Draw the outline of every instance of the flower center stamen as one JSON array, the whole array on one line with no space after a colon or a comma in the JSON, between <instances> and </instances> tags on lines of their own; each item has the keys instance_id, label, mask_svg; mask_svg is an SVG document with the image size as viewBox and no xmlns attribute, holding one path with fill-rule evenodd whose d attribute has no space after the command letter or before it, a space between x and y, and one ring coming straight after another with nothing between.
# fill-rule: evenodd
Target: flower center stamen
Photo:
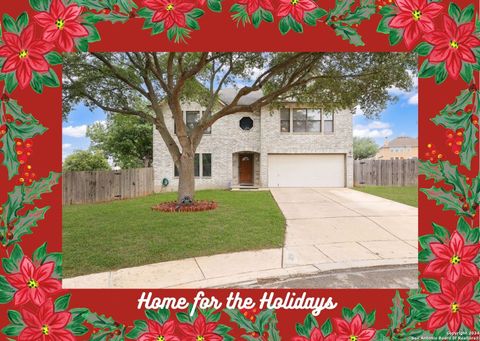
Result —
<instances>
[{"instance_id":1,"label":"flower center stamen","mask_svg":"<svg viewBox=\"0 0 480 341\"><path fill-rule=\"evenodd\" d=\"M460 307L459 307L458 303L455 302L451 304L451 311L452 313L456 313L459 312Z\"/></svg>"},{"instance_id":2,"label":"flower center stamen","mask_svg":"<svg viewBox=\"0 0 480 341\"><path fill-rule=\"evenodd\" d=\"M156 340L157 341L165 341L165 337L163 336L158 336Z\"/></svg>"},{"instance_id":3,"label":"flower center stamen","mask_svg":"<svg viewBox=\"0 0 480 341\"><path fill-rule=\"evenodd\" d=\"M358 337L353 335L349 337L349 340L352 341L357 341L358 339Z\"/></svg>"},{"instance_id":4,"label":"flower center stamen","mask_svg":"<svg viewBox=\"0 0 480 341\"><path fill-rule=\"evenodd\" d=\"M196 340L199 341L204 341L205 340L203 336L197 336Z\"/></svg>"},{"instance_id":5,"label":"flower center stamen","mask_svg":"<svg viewBox=\"0 0 480 341\"><path fill-rule=\"evenodd\" d=\"M422 15L422 12L419 10L414 10L412 13L413 20L416 21L420 20Z\"/></svg>"},{"instance_id":6,"label":"flower center stamen","mask_svg":"<svg viewBox=\"0 0 480 341\"><path fill-rule=\"evenodd\" d=\"M43 335L49 335L49 329L48 325L43 325L41 329Z\"/></svg>"},{"instance_id":7,"label":"flower center stamen","mask_svg":"<svg viewBox=\"0 0 480 341\"><path fill-rule=\"evenodd\" d=\"M57 19L55 23L55 24L57 28L57 29L62 30L64 28L65 24L65 20L61 19Z\"/></svg>"},{"instance_id":8,"label":"flower center stamen","mask_svg":"<svg viewBox=\"0 0 480 341\"><path fill-rule=\"evenodd\" d=\"M296 5L301 1L299 0L292 0L290 1L291 5L295 6Z\"/></svg>"},{"instance_id":9,"label":"flower center stamen","mask_svg":"<svg viewBox=\"0 0 480 341\"><path fill-rule=\"evenodd\" d=\"M39 287L39 283L35 280L34 279L30 279L27 283L28 288L33 289L35 289Z\"/></svg>"},{"instance_id":10,"label":"flower center stamen","mask_svg":"<svg viewBox=\"0 0 480 341\"><path fill-rule=\"evenodd\" d=\"M450 262L452 265L456 265L460 263L461 262L461 258L457 255L455 255L451 257Z\"/></svg>"},{"instance_id":11,"label":"flower center stamen","mask_svg":"<svg viewBox=\"0 0 480 341\"><path fill-rule=\"evenodd\" d=\"M450 45L452 48L457 49L459 48L459 45L457 41L453 40L451 42L450 40Z\"/></svg>"},{"instance_id":12,"label":"flower center stamen","mask_svg":"<svg viewBox=\"0 0 480 341\"><path fill-rule=\"evenodd\" d=\"M173 3L169 3L166 7L167 12L168 11L170 11L174 10L174 5Z\"/></svg>"},{"instance_id":13,"label":"flower center stamen","mask_svg":"<svg viewBox=\"0 0 480 341\"><path fill-rule=\"evenodd\" d=\"M19 53L19 57L20 59L24 59L28 57L28 51L24 49L22 49Z\"/></svg>"}]
</instances>

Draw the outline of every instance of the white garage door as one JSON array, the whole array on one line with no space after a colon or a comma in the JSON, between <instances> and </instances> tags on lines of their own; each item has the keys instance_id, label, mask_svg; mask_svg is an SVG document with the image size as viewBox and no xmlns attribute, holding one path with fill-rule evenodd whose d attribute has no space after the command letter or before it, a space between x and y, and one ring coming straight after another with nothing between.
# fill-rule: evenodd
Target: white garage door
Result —
<instances>
[{"instance_id":1,"label":"white garage door","mask_svg":"<svg viewBox=\"0 0 480 341\"><path fill-rule=\"evenodd\" d=\"M268 181L269 187L345 187L345 154L298 154L294 155L290 154L272 154L268 156Z\"/></svg>"}]
</instances>

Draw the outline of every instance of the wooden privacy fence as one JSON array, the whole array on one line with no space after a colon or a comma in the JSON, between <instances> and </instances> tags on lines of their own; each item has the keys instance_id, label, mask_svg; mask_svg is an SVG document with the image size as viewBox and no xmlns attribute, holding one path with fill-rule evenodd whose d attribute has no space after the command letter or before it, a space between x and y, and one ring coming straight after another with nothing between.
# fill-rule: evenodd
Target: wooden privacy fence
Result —
<instances>
[{"instance_id":1,"label":"wooden privacy fence","mask_svg":"<svg viewBox=\"0 0 480 341\"><path fill-rule=\"evenodd\" d=\"M153 175L153 168L142 168L138 169L129 169L114 171L92 171L64 172L62 181L63 187L63 205L103 202L144 196L153 193L154 184Z\"/></svg>"},{"instance_id":2,"label":"wooden privacy fence","mask_svg":"<svg viewBox=\"0 0 480 341\"><path fill-rule=\"evenodd\" d=\"M378 186L413 186L417 185L418 167L418 159L395 159L391 160L354 160L354 182L355 186L365 185Z\"/></svg>"}]
</instances>

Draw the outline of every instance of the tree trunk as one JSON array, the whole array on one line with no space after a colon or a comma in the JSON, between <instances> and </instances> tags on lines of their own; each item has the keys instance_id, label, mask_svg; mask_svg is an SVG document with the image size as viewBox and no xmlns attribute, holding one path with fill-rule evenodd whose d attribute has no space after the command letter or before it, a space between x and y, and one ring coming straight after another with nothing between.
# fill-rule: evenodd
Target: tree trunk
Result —
<instances>
[{"instance_id":1,"label":"tree trunk","mask_svg":"<svg viewBox=\"0 0 480 341\"><path fill-rule=\"evenodd\" d=\"M179 165L177 166L179 174L179 178L178 195L177 201L180 203L183 198L188 197L194 200L195 188L194 165L194 152L183 152L179 160Z\"/></svg>"}]
</instances>

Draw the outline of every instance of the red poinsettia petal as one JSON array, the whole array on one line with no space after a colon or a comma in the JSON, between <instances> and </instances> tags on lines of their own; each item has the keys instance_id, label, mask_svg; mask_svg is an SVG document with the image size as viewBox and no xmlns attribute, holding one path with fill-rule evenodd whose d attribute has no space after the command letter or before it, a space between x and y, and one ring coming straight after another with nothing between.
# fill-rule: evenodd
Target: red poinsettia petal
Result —
<instances>
[{"instance_id":1,"label":"red poinsettia petal","mask_svg":"<svg viewBox=\"0 0 480 341\"><path fill-rule=\"evenodd\" d=\"M458 49L458 53L460 54L460 58L464 61L470 63L475 63L476 59L474 54L472 50L470 48L460 45Z\"/></svg>"},{"instance_id":2,"label":"red poinsettia petal","mask_svg":"<svg viewBox=\"0 0 480 341\"><path fill-rule=\"evenodd\" d=\"M449 318L449 311L441 310L433 313L429 319L427 323L427 329L432 330L439 328L445 325L447 322Z\"/></svg>"},{"instance_id":3,"label":"red poinsettia petal","mask_svg":"<svg viewBox=\"0 0 480 341\"><path fill-rule=\"evenodd\" d=\"M174 335L164 335L165 341L180 341L180 338Z\"/></svg>"},{"instance_id":4,"label":"red poinsettia petal","mask_svg":"<svg viewBox=\"0 0 480 341\"><path fill-rule=\"evenodd\" d=\"M43 322L33 313L28 310L22 310L21 313L23 320L28 327L39 328L41 327Z\"/></svg>"},{"instance_id":5,"label":"red poinsettia petal","mask_svg":"<svg viewBox=\"0 0 480 341\"><path fill-rule=\"evenodd\" d=\"M411 13L414 10L416 6L413 5L413 1L411 0L395 0L395 2L400 11L406 11Z\"/></svg>"},{"instance_id":6,"label":"red poinsettia petal","mask_svg":"<svg viewBox=\"0 0 480 341\"><path fill-rule=\"evenodd\" d=\"M462 65L462 62L459 53L451 53L449 57L446 61L446 68L449 74L453 79L457 79L460 73Z\"/></svg>"},{"instance_id":7,"label":"red poinsettia petal","mask_svg":"<svg viewBox=\"0 0 480 341\"><path fill-rule=\"evenodd\" d=\"M462 323L469 328L469 329L474 330L474 320L472 316L468 315L466 315L462 314Z\"/></svg>"},{"instance_id":8,"label":"red poinsettia petal","mask_svg":"<svg viewBox=\"0 0 480 341\"><path fill-rule=\"evenodd\" d=\"M467 277L477 277L480 275L478 267L473 263L469 262L462 262L461 267L462 265L462 274Z\"/></svg>"},{"instance_id":9,"label":"red poinsettia petal","mask_svg":"<svg viewBox=\"0 0 480 341\"><path fill-rule=\"evenodd\" d=\"M435 243L437 242L433 243L429 243L432 251L438 258L446 260L450 260L453 254L452 255L452 250L447 246L441 243ZM432 49L432 52L429 56L430 61L435 62L436 62L437 56L437 55L432 53L435 52ZM440 60L443 61L444 59ZM443 53L442 56L443 58Z\"/></svg>"},{"instance_id":10,"label":"red poinsettia petal","mask_svg":"<svg viewBox=\"0 0 480 341\"><path fill-rule=\"evenodd\" d=\"M71 332L67 330L62 329L60 330L54 330L54 331L51 336L52 341L75 341L75 338Z\"/></svg>"},{"instance_id":11,"label":"red poinsettia petal","mask_svg":"<svg viewBox=\"0 0 480 341\"><path fill-rule=\"evenodd\" d=\"M430 18L425 16L424 19L422 16L422 19L417 22L417 27L418 25L419 30L426 33L431 32L435 30L435 26L433 20Z\"/></svg>"},{"instance_id":12,"label":"red poinsettia petal","mask_svg":"<svg viewBox=\"0 0 480 341\"><path fill-rule=\"evenodd\" d=\"M461 261L470 261L474 259L480 250L480 245L478 244L474 245L468 245L464 246L460 255Z\"/></svg>"},{"instance_id":13,"label":"red poinsettia petal","mask_svg":"<svg viewBox=\"0 0 480 341\"><path fill-rule=\"evenodd\" d=\"M453 255L457 255L461 253L461 251L464 245L464 240L462 236L456 231L453 234L449 243L449 246L451 250Z\"/></svg>"},{"instance_id":14,"label":"red poinsettia petal","mask_svg":"<svg viewBox=\"0 0 480 341\"><path fill-rule=\"evenodd\" d=\"M62 49L64 51L69 52L73 51L74 45L73 39L69 34L65 32L61 32L61 34L60 34L57 42L61 50Z\"/></svg>"},{"instance_id":15,"label":"red poinsettia petal","mask_svg":"<svg viewBox=\"0 0 480 341\"><path fill-rule=\"evenodd\" d=\"M29 295L32 302L38 306L43 305L47 299L47 296L44 290L37 288L39 289L29 289Z\"/></svg>"},{"instance_id":16,"label":"red poinsettia petal","mask_svg":"<svg viewBox=\"0 0 480 341\"><path fill-rule=\"evenodd\" d=\"M43 39L48 42L52 42L57 41L59 36L61 33L62 32L55 27L57 26L50 26L46 28L43 34Z\"/></svg>"},{"instance_id":17,"label":"red poinsettia petal","mask_svg":"<svg viewBox=\"0 0 480 341\"><path fill-rule=\"evenodd\" d=\"M323 340L325 341L336 341L337 339L337 335L334 333L332 333ZM322 340L317 340L320 341Z\"/></svg>"},{"instance_id":18,"label":"red poinsettia petal","mask_svg":"<svg viewBox=\"0 0 480 341\"><path fill-rule=\"evenodd\" d=\"M412 24L405 27L404 36L403 35L405 43L405 44L408 49L411 49L414 45L416 41L420 38L421 34L419 27L415 24Z\"/></svg>"},{"instance_id":19,"label":"red poinsettia petal","mask_svg":"<svg viewBox=\"0 0 480 341\"><path fill-rule=\"evenodd\" d=\"M424 35L424 39L431 44L435 45L436 46L448 46L449 44L450 38L445 32L441 31L435 31Z\"/></svg>"},{"instance_id":20,"label":"red poinsettia petal","mask_svg":"<svg viewBox=\"0 0 480 341\"><path fill-rule=\"evenodd\" d=\"M307 12L312 11L317 8L317 6L313 1L309 0L299 0L299 2L296 6L296 7L300 7L304 12Z\"/></svg>"},{"instance_id":21,"label":"red poinsettia petal","mask_svg":"<svg viewBox=\"0 0 480 341\"><path fill-rule=\"evenodd\" d=\"M68 22L76 20L78 18L82 11L82 8L76 5L77 4L72 4L66 8L64 12L64 16L65 17L61 18Z\"/></svg>"},{"instance_id":22,"label":"red poinsettia petal","mask_svg":"<svg viewBox=\"0 0 480 341\"><path fill-rule=\"evenodd\" d=\"M3 40L6 46L10 46L12 49L20 51L22 48L21 44L20 43L20 37L15 34L7 32L4 32L3 35Z\"/></svg>"},{"instance_id":23,"label":"red poinsettia petal","mask_svg":"<svg viewBox=\"0 0 480 341\"><path fill-rule=\"evenodd\" d=\"M368 341L372 340L376 333L374 329L369 328L369 329L362 330L358 336L358 341Z\"/></svg>"},{"instance_id":24,"label":"red poinsettia petal","mask_svg":"<svg viewBox=\"0 0 480 341\"><path fill-rule=\"evenodd\" d=\"M16 292L14 296L14 304L20 306L25 304L30 301L29 290L31 290L27 287L24 287Z\"/></svg>"},{"instance_id":25,"label":"red poinsettia petal","mask_svg":"<svg viewBox=\"0 0 480 341\"><path fill-rule=\"evenodd\" d=\"M56 19L51 16L50 13L46 12L40 12L34 16L34 21L42 27L55 26L55 21Z\"/></svg>"},{"instance_id":26,"label":"red poinsettia petal","mask_svg":"<svg viewBox=\"0 0 480 341\"><path fill-rule=\"evenodd\" d=\"M359 335L362 330L362 320L360 316L360 315L356 314L350 323L350 330L353 335Z\"/></svg>"},{"instance_id":27,"label":"red poinsettia petal","mask_svg":"<svg viewBox=\"0 0 480 341\"><path fill-rule=\"evenodd\" d=\"M471 36L475 29L475 26L473 22L468 22L470 23L463 24L459 26L458 26L456 38L457 38L460 43L464 38Z\"/></svg>"},{"instance_id":28,"label":"red poinsettia petal","mask_svg":"<svg viewBox=\"0 0 480 341\"><path fill-rule=\"evenodd\" d=\"M18 338L18 341L42 341L44 338L40 327L38 328L34 328L28 327L24 329L23 329Z\"/></svg>"},{"instance_id":29,"label":"red poinsettia petal","mask_svg":"<svg viewBox=\"0 0 480 341\"><path fill-rule=\"evenodd\" d=\"M48 262L40 266L35 270L34 277L36 280L40 282L50 277L51 276L53 272L55 267L55 263L53 262ZM48 71L48 65L47 63L47 69L44 71Z\"/></svg>"},{"instance_id":30,"label":"red poinsettia petal","mask_svg":"<svg viewBox=\"0 0 480 341\"><path fill-rule=\"evenodd\" d=\"M162 329L163 329L163 335L167 335L174 334L176 326L176 322L174 320L170 320L170 321L165 322Z\"/></svg>"},{"instance_id":31,"label":"red poinsettia petal","mask_svg":"<svg viewBox=\"0 0 480 341\"><path fill-rule=\"evenodd\" d=\"M62 289L61 284L59 280L52 278L50 278L41 282L40 283L41 289L42 289L48 294L52 294Z\"/></svg>"},{"instance_id":32,"label":"red poinsettia petal","mask_svg":"<svg viewBox=\"0 0 480 341\"><path fill-rule=\"evenodd\" d=\"M451 50L448 46L438 46L433 49L428 57L429 61L435 63L443 62L444 61L449 58L450 55L452 51ZM450 261L450 258L446 257L442 257L442 259L448 262Z\"/></svg>"},{"instance_id":33,"label":"red poinsettia petal","mask_svg":"<svg viewBox=\"0 0 480 341\"><path fill-rule=\"evenodd\" d=\"M206 329L206 322L205 317L201 314L199 314L193 325L193 327L197 335L201 335L205 333Z\"/></svg>"},{"instance_id":34,"label":"red poinsettia petal","mask_svg":"<svg viewBox=\"0 0 480 341\"><path fill-rule=\"evenodd\" d=\"M43 56L38 56L32 55L27 58L25 62L27 63L32 70L36 71L41 73L46 72L49 70L49 65L48 63Z\"/></svg>"},{"instance_id":35,"label":"red poinsettia petal","mask_svg":"<svg viewBox=\"0 0 480 341\"><path fill-rule=\"evenodd\" d=\"M472 35L471 36L465 37L461 42L462 46L472 48L479 47L480 45L480 39Z\"/></svg>"},{"instance_id":36,"label":"red poinsettia petal","mask_svg":"<svg viewBox=\"0 0 480 341\"><path fill-rule=\"evenodd\" d=\"M462 314L471 315L476 315L480 314L480 303L477 302L473 300L471 300L461 304L460 307Z\"/></svg>"},{"instance_id":37,"label":"red poinsettia petal","mask_svg":"<svg viewBox=\"0 0 480 341\"><path fill-rule=\"evenodd\" d=\"M64 30L65 31L71 36L76 37L84 37L89 35L89 33L87 29L82 25L76 22L72 22L65 25Z\"/></svg>"},{"instance_id":38,"label":"red poinsettia petal","mask_svg":"<svg viewBox=\"0 0 480 341\"><path fill-rule=\"evenodd\" d=\"M172 17L174 22L175 22L177 26L181 27L185 27L186 25L186 23L185 14L175 11L171 11L173 12L171 17Z\"/></svg>"},{"instance_id":39,"label":"red poinsettia petal","mask_svg":"<svg viewBox=\"0 0 480 341\"><path fill-rule=\"evenodd\" d=\"M458 296L458 300L460 304L461 306L462 304L462 303L470 301L472 299L474 292L474 283L470 281L465 285L459 293Z\"/></svg>"},{"instance_id":40,"label":"red poinsettia petal","mask_svg":"<svg viewBox=\"0 0 480 341\"><path fill-rule=\"evenodd\" d=\"M442 259L438 259L435 259L429 263L427 265L424 271L425 276L426 275L438 275L443 274L445 273L447 269L451 264L450 262Z\"/></svg>"},{"instance_id":41,"label":"red poinsettia petal","mask_svg":"<svg viewBox=\"0 0 480 341\"><path fill-rule=\"evenodd\" d=\"M48 320L47 323L52 329L62 329L70 322L71 318L71 313L64 311L63 312L53 313Z\"/></svg>"},{"instance_id":42,"label":"red poinsettia petal","mask_svg":"<svg viewBox=\"0 0 480 341\"><path fill-rule=\"evenodd\" d=\"M462 266L456 265L450 265L447 269L446 275L449 280L453 282L456 282L460 277L462 273Z\"/></svg>"},{"instance_id":43,"label":"red poinsettia petal","mask_svg":"<svg viewBox=\"0 0 480 341\"><path fill-rule=\"evenodd\" d=\"M303 22L304 14L304 10L300 7L297 5L298 6L293 6L291 10L291 14L294 19L298 22Z\"/></svg>"},{"instance_id":44,"label":"red poinsettia petal","mask_svg":"<svg viewBox=\"0 0 480 341\"><path fill-rule=\"evenodd\" d=\"M345 320L338 318L334 318L333 321L335 326L335 330L336 330L338 334L345 335L350 335L350 326Z\"/></svg>"},{"instance_id":45,"label":"red poinsettia petal","mask_svg":"<svg viewBox=\"0 0 480 341\"><path fill-rule=\"evenodd\" d=\"M53 49L54 45L43 40L38 40L33 42L32 43L29 48L29 55L30 53L32 54L43 55L49 52Z\"/></svg>"},{"instance_id":46,"label":"red poinsettia petal","mask_svg":"<svg viewBox=\"0 0 480 341\"><path fill-rule=\"evenodd\" d=\"M262 7L262 8L270 11L274 11L274 7L271 1L269 0L261 0L260 3L260 7Z\"/></svg>"},{"instance_id":47,"label":"red poinsettia petal","mask_svg":"<svg viewBox=\"0 0 480 341\"><path fill-rule=\"evenodd\" d=\"M223 337L219 335L211 333L208 333L203 335L205 341L222 341L223 339Z\"/></svg>"},{"instance_id":48,"label":"red poinsettia petal","mask_svg":"<svg viewBox=\"0 0 480 341\"><path fill-rule=\"evenodd\" d=\"M456 332L460 329L461 323L461 315L458 313L453 313L455 314L450 314L450 317L447 324L448 324L448 327L451 332Z\"/></svg>"},{"instance_id":49,"label":"red poinsettia petal","mask_svg":"<svg viewBox=\"0 0 480 341\"><path fill-rule=\"evenodd\" d=\"M50 7L50 11L51 15L55 18L62 18L64 17L64 13L65 7L62 1L63 0L53 0Z\"/></svg>"},{"instance_id":50,"label":"red poinsettia petal","mask_svg":"<svg viewBox=\"0 0 480 341\"><path fill-rule=\"evenodd\" d=\"M288 2L287 4L282 2L279 6L277 10L277 16L280 17L284 17L290 14L291 6Z\"/></svg>"},{"instance_id":51,"label":"red poinsettia petal","mask_svg":"<svg viewBox=\"0 0 480 341\"><path fill-rule=\"evenodd\" d=\"M35 268L32 262L28 257L24 256L21 262L20 267L20 272L24 274L25 276L30 278L31 280L34 276Z\"/></svg>"},{"instance_id":52,"label":"red poinsettia petal","mask_svg":"<svg viewBox=\"0 0 480 341\"><path fill-rule=\"evenodd\" d=\"M174 5L174 11L182 12L183 13L187 13L194 9L196 4L192 3L185 2L181 2Z\"/></svg>"},{"instance_id":53,"label":"red poinsettia petal","mask_svg":"<svg viewBox=\"0 0 480 341\"><path fill-rule=\"evenodd\" d=\"M20 86L23 89L27 87L32 78L32 70L25 62L21 62L18 67L16 72L16 76Z\"/></svg>"},{"instance_id":54,"label":"red poinsettia petal","mask_svg":"<svg viewBox=\"0 0 480 341\"><path fill-rule=\"evenodd\" d=\"M164 20L169 16L169 12L167 11L156 11L152 17L152 22L159 22Z\"/></svg>"},{"instance_id":55,"label":"red poinsettia petal","mask_svg":"<svg viewBox=\"0 0 480 341\"><path fill-rule=\"evenodd\" d=\"M147 320L148 331L153 334L155 334L159 335L163 334L163 330L161 325L158 322L150 320Z\"/></svg>"},{"instance_id":56,"label":"red poinsettia petal","mask_svg":"<svg viewBox=\"0 0 480 341\"><path fill-rule=\"evenodd\" d=\"M438 3L433 2L431 3L430 3L422 9L422 12L423 16L427 16L430 18L436 17L437 16L443 11L443 7L442 5ZM422 19L420 21L424 19L422 17Z\"/></svg>"},{"instance_id":57,"label":"red poinsettia petal","mask_svg":"<svg viewBox=\"0 0 480 341\"><path fill-rule=\"evenodd\" d=\"M9 283L14 287L18 289L25 288L29 279L30 278L26 278L22 273L18 273L14 274L10 274L6 275L6 278ZM8 72L13 71L14 69L7 71ZM5 72L5 71L2 70L2 72Z\"/></svg>"},{"instance_id":58,"label":"red poinsettia petal","mask_svg":"<svg viewBox=\"0 0 480 341\"><path fill-rule=\"evenodd\" d=\"M16 55L17 53L16 51L12 49L9 45L2 45L4 46L0 46L0 56L3 57L8 57L12 56L12 57Z\"/></svg>"},{"instance_id":59,"label":"red poinsettia petal","mask_svg":"<svg viewBox=\"0 0 480 341\"><path fill-rule=\"evenodd\" d=\"M310 341L324 341L324 338L322 333L319 328L314 328L310 336Z\"/></svg>"},{"instance_id":60,"label":"red poinsettia petal","mask_svg":"<svg viewBox=\"0 0 480 341\"><path fill-rule=\"evenodd\" d=\"M426 299L429 304L429 305L438 310L443 310L450 309L451 301L451 300L446 297L442 294L430 294L432 295L428 295Z\"/></svg>"},{"instance_id":61,"label":"red poinsettia petal","mask_svg":"<svg viewBox=\"0 0 480 341\"><path fill-rule=\"evenodd\" d=\"M251 15L258 10L258 9L260 5L258 0L250 0L245 2L246 6L247 14Z\"/></svg>"},{"instance_id":62,"label":"red poinsettia petal","mask_svg":"<svg viewBox=\"0 0 480 341\"><path fill-rule=\"evenodd\" d=\"M4 63L2 70L3 73L8 73L13 71L19 68L21 63L20 59L16 56L8 58L7 59Z\"/></svg>"},{"instance_id":63,"label":"red poinsettia petal","mask_svg":"<svg viewBox=\"0 0 480 341\"><path fill-rule=\"evenodd\" d=\"M165 18L164 23L165 30L167 30L172 27L175 23L171 15L169 15Z\"/></svg>"},{"instance_id":64,"label":"red poinsettia petal","mask_svg":"<svg viewBox=\"0 0 480 341\"><path fill-rule=\"evenodd\" d=\"M183 334L187 336L195 337L198 336L192 325L186 323L182 323L178 325L178 326L182 334Z\"/></svg>"},{"instance_id":65,"label":"red poinsettia petal","mask_svg":"<svg viewBox=\"0 0 480 341\"><path fill-rule=\"evenodd\" d=\"M154 0L144 0L143 2L144 6L154 10L159 10L164 9L167 4L166 1Z\"/></svg>"},{"instance_id":66,"label":"red poinsettia petal","mask_svg":"<svg viewBox=\"0 0 480 341\"><path fill-rule=\"evenodd\" d=\"M28 49L29 46L33 40L34 36L34 29L33 25L31 25L24 29L20 35L20 39L22 46L23 44L22 48Z\"/></svg>"},{"instance_id":67,"label":"red poinsettia petal","mask_svg":"<svg viewBox=\"0 0 480 341\"><path fill-rule=\"evenodd\" d=\"M291 341L309 341L313 339L311 338L309 339L305 337L301 336L296 336L292 338ZM324 340L319 340L322 341Z\"/></svg>"},{"instance_id":68,"label":"red poinsettia petal","mask_svg":"<svg viewBox=\"0 0 480 341\"><path fill-rule=\"evenodd\" d=\"M147 333L142 334L137 340L138 341L157 341L158 339L159 334L155 334L147 332Z\"/></svg>"},{"instance_id":69,"label":"red poinsettia petal","mask_svg":"<svg viewBox=\"0 0 480 341\"><path fill-rule=\"evenodd\" d=\"M393 28L403 28L410 25L411 24L413 24L413 19L411 13L402 12L397 15L389 22L389 26Z\"/></svg>"},{"instance_id":70,"label":"red poinsettia petal","mask_svg":"<svg viewBox=\"0 0 480 341\"><path fill-rule=\"evenodd\" d=\"M446 15L443 17L444 28L447 35L451 38L455 38L457 30L457 26L454 20L450 17Z\"/></svg>"}]
</instances>

